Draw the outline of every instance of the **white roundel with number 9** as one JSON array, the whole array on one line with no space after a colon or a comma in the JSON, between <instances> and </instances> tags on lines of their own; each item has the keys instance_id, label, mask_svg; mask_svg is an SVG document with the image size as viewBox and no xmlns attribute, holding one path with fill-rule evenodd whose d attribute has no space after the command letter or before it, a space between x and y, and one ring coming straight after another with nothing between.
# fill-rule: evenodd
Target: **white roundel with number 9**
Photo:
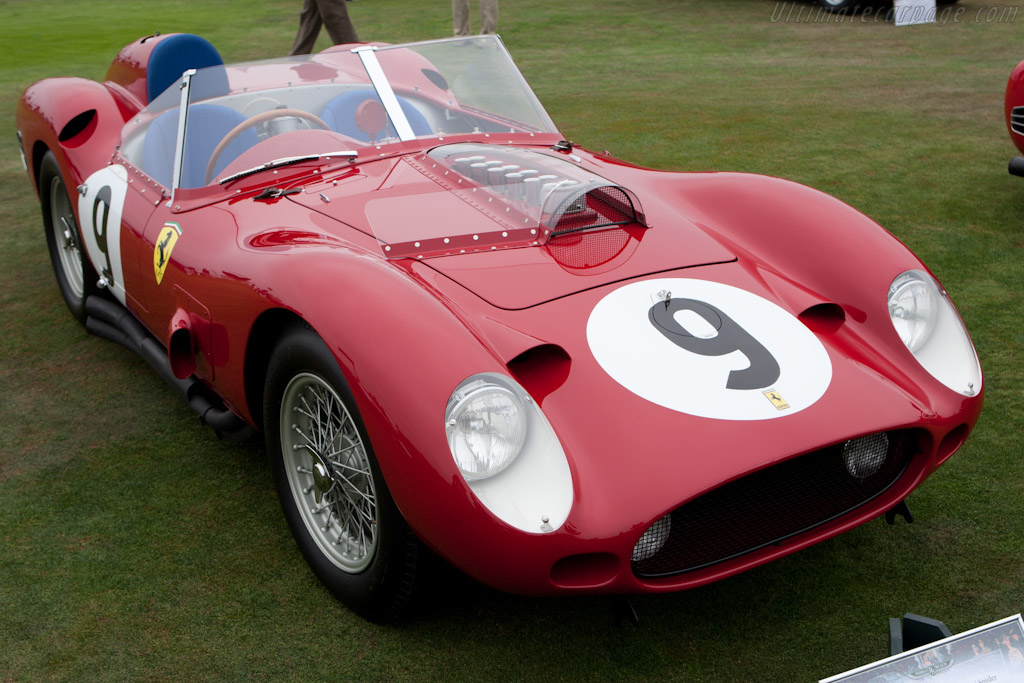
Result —
<instances>
[{"instance_id":1,"label":"white roundel with number 9","mask_svg":"<svg viewBox=\"0 0 1024 683\"><path fill-rule=\"evenodd\" d=\"M101 168L86 179L83 192L79 199L79 215L87 254L96 272L106 283L107 287L122 304L126 302L121 254L121 223L128 185L126 168L120 165L112 165Z\"/></svg>"},{"instance_id":2,"label":"white roundel with number 9","mask_svg":"<svg viewBox=\"0 0 1024 683\"><path fill-rule=\"evenodd\" d=\"M588 343L598 363L619 384L650 402L690 415L727 420L762 420L784 417L813 405L828 389L833 372L828 353L816 336L794 316L766 299L730 285L694 279L668 278L632 283L619 288L605 296L592 311L587 324Z\"/></svg>"}]
</instances>

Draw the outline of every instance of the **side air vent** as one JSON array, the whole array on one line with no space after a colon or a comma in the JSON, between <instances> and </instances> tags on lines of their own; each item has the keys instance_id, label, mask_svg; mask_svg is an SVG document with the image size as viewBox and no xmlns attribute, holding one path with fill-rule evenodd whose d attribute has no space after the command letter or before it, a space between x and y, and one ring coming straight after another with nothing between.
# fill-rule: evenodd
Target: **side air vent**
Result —
<instances>
[{"instance_id":1,"label":"side air vent","mask_svg":"<svg viewBox=\"0 0 1024 683\"><path fill-rule=\"evenodd\" d=\"M818 333L834 333L845 321L845 312L840 305L833 303L822 303L809 307L798 315L799 319L811 330Z\"/></svg>"},{"instance_id":2,"label":"side air vent","mask_svg":"<svg viewBox=\"0 0 1024 683\"><path fill-rule=\"evenodd\" d=\"M539 404L552 392L561 386L568 377L572 359L561 347L551 344L543 344L527 350L508 362L507 367L516 379Z\"/></svg>"},{"instance_id":3,"label":"side air vent","mask_svg":"<svg viewBox=\"0 0 1024 683\"><path fill-rule=\"evenodd\" d=\"M77 115L68 122L60 131L58 137L59 142L68 147L75 147L85 142L95 129L97 121L97 111L94 109L89 109Z\"/></svg>"}]
</instances>

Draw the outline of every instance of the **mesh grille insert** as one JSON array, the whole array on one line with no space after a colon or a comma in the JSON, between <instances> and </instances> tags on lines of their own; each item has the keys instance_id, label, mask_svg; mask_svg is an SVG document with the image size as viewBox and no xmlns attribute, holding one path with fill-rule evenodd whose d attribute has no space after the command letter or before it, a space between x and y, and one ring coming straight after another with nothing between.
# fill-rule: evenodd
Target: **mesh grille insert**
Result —
<instances>
[{"instance_id":1,"label":"mesh grille insert","mask_svg":"<svg viewBox=\"0 0 1024 683\"><path fill-rule=\"evenodd\" d=\"M1018 134L1024 135L1024 107L1016 107L1011 110L1011 129Z\"/></svg>"},{"instance_id":2,"label":"mesh grille insert","mask_svg":"<svg viewBox=\"0 0 1024 683\"><path fill-rule=\"evenodd\" d=\"M658 552L634 554L634 558L649 556L632 562L633 574L645 578L663 577L698 570L777 543L852 512L884 492L904 474L916 451L917 439L914 430L905 430L871 435L809 453L759 471L720 487L671 512L670 534ZM879 449L886 453L883 461Z\"/></svg>"},{"instance_id":3,"label":"mesh grille insert","mask_svg":"<svg viewBox=\"0 0 1024 683\"><path fill-rule=\"evenodd\" d=\"M635 221L637 217L630 197L620 188L611 186L597 188L567 201L559 207L549 224L553 226L553 236L591 228L620 225Z\"/></svg>"},{"instance_id":4,"label":"mesh grille insert","mask_svg":"<svg viewBox=\"0 0 1024 683\"><path fill-rule=\"evenodd\" d=\"M554 237L546 245L549 252L558 263L570 269L578 269L594 267L606 263L623 251L631 238L625 230L605 230L596 232L573 233Z\"/></svg>"}]
</instances>

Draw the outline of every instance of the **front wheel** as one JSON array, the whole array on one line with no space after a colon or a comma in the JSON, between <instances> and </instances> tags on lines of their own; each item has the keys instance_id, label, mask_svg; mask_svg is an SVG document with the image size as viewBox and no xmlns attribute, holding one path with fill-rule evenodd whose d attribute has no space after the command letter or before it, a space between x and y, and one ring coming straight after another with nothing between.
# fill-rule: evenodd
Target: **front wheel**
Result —
<instances>
[{"instance_id":1,"label":"front wheel","mask_svg":"<svg viewBox=\"0 0 1024 683\"><path fill-rule=\"evenodd\" d=\"M79 322L84 324L86 319L85 300L89 295L95 293L97 277L84 252L69 192L54 153L47 151L40 165L39 186L45 232L50 256L58 286L68 309Z\"/></svg>"},{"instance_id":2,"label":"front wheel","mask_svg":"<svg viewBox=\"0 0 1024 683\"><path fill-rule=\"evenodd\" d=\"M397 618L411 597L415 579L418 543L391 498L346 380L325 343L310 328L298 327L287 332L270 359L264 401L266 443L277 490L287 522L307 562L324 585L352 610L371 621L386 622Z\"/></svg>"}]
</instances>

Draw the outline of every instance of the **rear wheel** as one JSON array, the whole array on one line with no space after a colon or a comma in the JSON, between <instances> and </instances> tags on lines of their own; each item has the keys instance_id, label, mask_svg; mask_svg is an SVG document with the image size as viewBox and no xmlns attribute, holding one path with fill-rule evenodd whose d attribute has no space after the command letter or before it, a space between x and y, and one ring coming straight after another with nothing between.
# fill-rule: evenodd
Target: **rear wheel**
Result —
<instances>
[{"instance_id":1,"label":"rear wheel","mask_svg":"<svg viewBox=\"0 0 1024 683\"><path fill-rule=\"evenodd\" d=\"M335 596L360 615L372 621L391 621L398 617L412 595L419 545L391 498L344 376L326 345L310 328L298 327L285 334L269 363L264 403L265 435L278 494L287 522L303 554L315 574Z\"/></svg>"},{"instance_id":2,"label":"rear wheel","mask_svg":"<svg viewBox=\"0 0 1024 683\"><path fill-rule=\"evenodd\" d=\"M53 152L47 152L40 163L39 185L44 225L48 247L58 286L67 306L76 319L83 325L86 319L85 302L86 297L96 292L96 274L88 262L83 249L70 195Z\"/></svg>"}]
</instances>

